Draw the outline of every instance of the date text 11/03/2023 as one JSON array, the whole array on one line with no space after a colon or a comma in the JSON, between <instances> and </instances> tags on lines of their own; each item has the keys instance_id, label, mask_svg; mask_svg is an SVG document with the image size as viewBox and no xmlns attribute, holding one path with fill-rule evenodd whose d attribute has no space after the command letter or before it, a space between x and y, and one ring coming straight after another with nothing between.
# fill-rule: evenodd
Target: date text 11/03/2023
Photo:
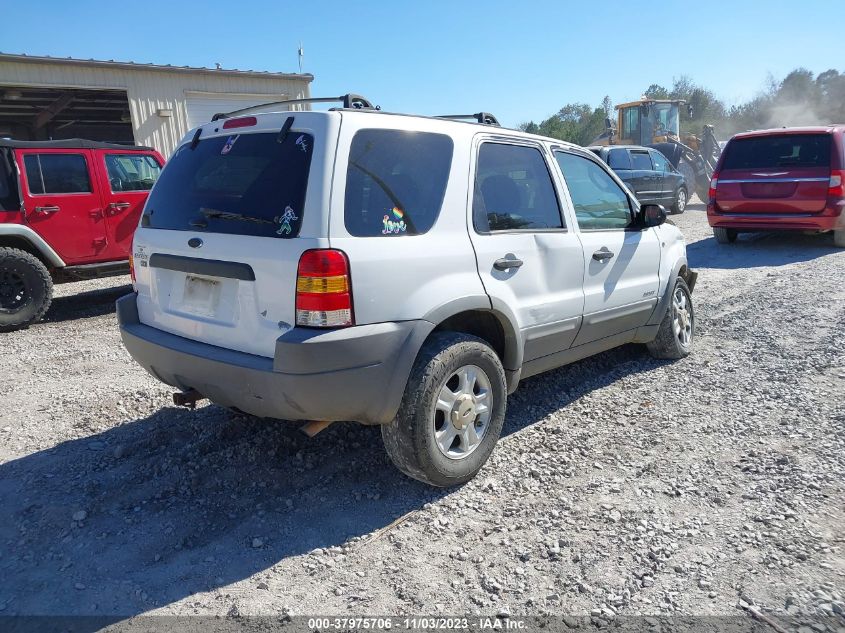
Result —
<instances>
[{"instance_id":1,"label":"date text 11/03/2023","mask_svg":"<svg viewBox=\"0 0 845 633\"><path fill-rule=\"evenodd\" d=\"M504 618L489 616L461 617L393 617L341 617L309 618L307 625L310 630L340 630L344 631L357 630L404 630L408 631L421 630L437 631L454 630L526 630L526 622L518 618Z\"/></svg>"}]
</instances>

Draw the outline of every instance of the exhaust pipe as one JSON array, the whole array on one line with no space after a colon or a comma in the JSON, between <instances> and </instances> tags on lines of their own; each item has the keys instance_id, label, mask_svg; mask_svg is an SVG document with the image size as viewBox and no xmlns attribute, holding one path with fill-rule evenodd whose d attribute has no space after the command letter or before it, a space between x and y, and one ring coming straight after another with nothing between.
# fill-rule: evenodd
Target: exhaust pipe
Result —
<instances>
[{"instance_id":1,"label":"exhaust pipe","mask_svg":"<svg viewBox=\"0 0 845 633\"><path fill-rule=\"evenodd\" d=\"M334 422L328 421L311 421L308 422L300 428L300 431L310 438L313 438L317 434L322 431Z\"/></svg>"},{"instance_id":2,"label":"exhaust pipe","mask_svg":"<svg viewBox=\"0 0 845 633\"><path fill-rule=\"evenodd\" d=\"M190 389L186 391L173 393L173 401L176 406L186 407L191 409L195 409L197 401L205 399L203 395L194 389Z\"/></svg>"}]
</instances>

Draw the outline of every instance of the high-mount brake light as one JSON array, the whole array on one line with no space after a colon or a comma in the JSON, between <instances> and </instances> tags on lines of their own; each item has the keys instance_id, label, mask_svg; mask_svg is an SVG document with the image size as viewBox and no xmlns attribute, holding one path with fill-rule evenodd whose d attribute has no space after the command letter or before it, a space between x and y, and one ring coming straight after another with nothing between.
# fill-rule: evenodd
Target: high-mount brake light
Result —
<instances>
[{"instance_id":1,"label":"high-mount brake light","mask_svg":"<svg viewBox=\"0 0 845 633\"><path fill-rule=\"evenodd\" d=\"M354 325L351 294L351 283L348 260L344 252L333 249L313 249L304 252L299 259L296 286L296 325L308 327L342 327Z\"/></svg>"},{"instance_id":2,"label":"high-mount brake light","mask_svg":"<svg viewBox=\"0 0 845 633\"><path fill-rule=\"evenodd\" d=\"M235 128L248 127L253 126L257 124L257 118L253 116L247 116L249 117L244 117L226 120L223 125L223 129L230 129Z\"/></svg>"}]
</instances>

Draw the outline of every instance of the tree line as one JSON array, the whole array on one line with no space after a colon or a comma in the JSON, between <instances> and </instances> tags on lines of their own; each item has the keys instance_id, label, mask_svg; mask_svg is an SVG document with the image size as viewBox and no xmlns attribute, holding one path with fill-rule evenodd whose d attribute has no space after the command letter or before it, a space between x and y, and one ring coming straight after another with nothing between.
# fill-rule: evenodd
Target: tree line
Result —
<instances>
[{"instance_id":1,"label":"tree line","mask_svg":"<svg viewBox=\"0 0 845 633\"><path fill-rule=\"evenodd\" d=\"M682 99L692 106L691 117L686 108L680 108L681 134L700 134L704 124L713 124L718 139L725 139L740 131L773 127L835 123L845 123L845 74L833 68L816 75L805 68L796 68L780 81L770 77L758 95L744 103L728 107L712 90L696 83L690 77L682 76L674 80L671 89L658 84L650 84L642 93L647 97L657 99ZM616 122L616 115L609 96L605 96L602 103L594 107L586 103L570 103L548 118L538 123L531 121L521 124L519 128L528 132L556 138L581 145L588 145L605 130L606 117Z\"/></svg>"}]
</instances>

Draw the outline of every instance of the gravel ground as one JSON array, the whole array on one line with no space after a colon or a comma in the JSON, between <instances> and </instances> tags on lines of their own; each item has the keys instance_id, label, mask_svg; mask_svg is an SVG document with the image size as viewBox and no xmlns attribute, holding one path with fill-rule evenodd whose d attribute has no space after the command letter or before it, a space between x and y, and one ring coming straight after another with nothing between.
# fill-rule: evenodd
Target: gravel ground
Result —
<instances>
[{"instance_id":1,"label":"gravel ground","mask_svg":"<svg viewBox=\"0 0 845 633\"><path fill-rule=\"evenodd\" d=\"M338 423L309 441L292 424L255 421L209 405L191 411L172 407L168 390L135 366L120 344L112 302L128 290L126 277L61 286L44 323L0 338L0 505L0 615L29 614L263 614L571 614L607 620L631 614L747 615L749 608L777 616L831 616L845 627L845 399L845 356L843 346L845 258L828 236L742 236L735 246L716 245L700 204L674 220L688 236L690 263L701 272L695 292L698 337L693 355L677 363L654 361L638 346L628 346L526 381L510 399L503 439L476 480L454 491L433 490L399 475L382 452L379 429Z\"/></svg>"}]
</instances>

